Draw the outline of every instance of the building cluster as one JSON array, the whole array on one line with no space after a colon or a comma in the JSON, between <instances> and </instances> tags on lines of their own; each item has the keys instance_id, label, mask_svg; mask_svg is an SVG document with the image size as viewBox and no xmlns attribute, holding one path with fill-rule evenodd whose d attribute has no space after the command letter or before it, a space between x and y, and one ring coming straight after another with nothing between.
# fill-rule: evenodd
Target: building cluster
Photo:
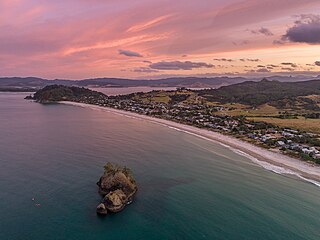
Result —
<instances>
[{"instance_id":1,"label":"building cluster","mask_svg":"<svg viewBox=\"0 0 320 240\"><path fill-rule=\"evenodd\" d=\"M274 148L278 148L283 151L295 152L296 153L301 154L305 157L310 157L314 159L320 159L320 142L317 135L310 133L302 133L298 131L291 129L272 129L271 133L268 129L265 134L261 134L253 133L248 134L248 137Z\"/></svg>"}]
</instances>

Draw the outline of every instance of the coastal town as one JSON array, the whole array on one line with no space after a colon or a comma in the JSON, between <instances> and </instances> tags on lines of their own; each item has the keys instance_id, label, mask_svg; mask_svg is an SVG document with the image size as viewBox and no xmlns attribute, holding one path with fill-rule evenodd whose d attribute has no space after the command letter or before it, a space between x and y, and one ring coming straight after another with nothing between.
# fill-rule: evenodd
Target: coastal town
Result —
<instances>
[{"instance_id":1,"label":"coastal town","mask_svg":"<svg viewBox=\"0 0 320 240\"><path fill-rule=\"evenodd\" d=\"M251 143L277 152L281 152L294 157L313 163L320 164L320 142L318 134L289 128L282 128L266 122L249 120L243 116L231 116L218 114L219 112L229 110L222 106L210 106L202 103L194 104L186 103L183 101L178 101L175 103L167 103L141 100L141 98L136 97L139 93L134 94L114 96L107 96L103 94L96 94L89 96L83 96L73 100L80 103L97 105L103 107L108 107L164 119L205 129L233 136L240 139ZM184 89L178 89L175 91L184 91Z\"/></svg>"}]
</instances>

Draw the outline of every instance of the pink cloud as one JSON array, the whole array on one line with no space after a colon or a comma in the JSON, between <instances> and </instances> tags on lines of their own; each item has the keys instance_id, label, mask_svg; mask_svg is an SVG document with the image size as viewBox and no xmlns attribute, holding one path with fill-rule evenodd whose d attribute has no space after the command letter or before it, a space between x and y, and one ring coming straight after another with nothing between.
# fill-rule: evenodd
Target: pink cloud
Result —
<instances>
[{"instance_id":1,"label":"pink cloud","mask_svg":"<svg viewBox=\"0 0 320 240\"><path fill-rule=\"evenodd\" d=\"M276 28L285 30L288 22L284 22L284 16L291 21L290 16L320 7L319 1L313 0L272 0L268 1L256 0L244 0L217 1L207 0L200 1L190 0L173 2L168 0L160 1L147 0L137 1L92 0L48 1L22 0L2 0L0 4L0 54L6 61L1 60L1 73L7 75L35 75L44 77L81 78L93 75L104 76L124 76L133 77L142 72L146 72L142 60L157 62L180 62L183 55L184 61L212 63L214 53L231 58L230 53L234 52L245 51L249 52L258 49L276 48L272 43L273 39L267 39L258 35L248 36L244 29L270 28L265 22L278 20ZM141 54L139 62L134 58L125 58L118 54L119 49L129 50ZM142 69L145 71L120 71L124 69ZM277 33L273 31L275 39L285 33ZM244 55L243 58L259 58Z\"/></svg>"}]
</instances>

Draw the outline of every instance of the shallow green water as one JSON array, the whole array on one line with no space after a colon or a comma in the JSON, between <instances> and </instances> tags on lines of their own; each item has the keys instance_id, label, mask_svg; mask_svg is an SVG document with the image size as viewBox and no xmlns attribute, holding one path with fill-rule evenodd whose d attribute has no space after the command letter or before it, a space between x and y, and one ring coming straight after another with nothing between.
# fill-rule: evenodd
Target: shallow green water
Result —
<instances>
[{"instance_id":1,"label":"shallow green water","mask_svg":"<svg viewBox=\"0 0 320 240\"><path fill-rule=\"evenodd\" d=\"M23 100L24 94L0 93L0 100L0 239L31 239L35 240L58 239L235 239L273 240L278 239L320 239L320 188L308 183L269 172L256 165L249 160L221 146L169 128L140 120L124 117L101 111L63 105L41 105ZM102 172L102 167L107 160L131 167L139 185L139 191L134 202L122 212L102 218L95 215L95 208L100 199L95 184Z\"/></svg>"}]
</instances>

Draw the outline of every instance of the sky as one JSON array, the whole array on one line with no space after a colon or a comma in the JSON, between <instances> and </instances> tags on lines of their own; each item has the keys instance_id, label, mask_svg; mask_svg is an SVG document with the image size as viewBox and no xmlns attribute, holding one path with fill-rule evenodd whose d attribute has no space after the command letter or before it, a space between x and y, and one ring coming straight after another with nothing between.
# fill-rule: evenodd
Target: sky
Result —
<instances>
[{"instance_id":1,"label":"sky","mask_svg":"<svg viewBox=\"0 0 320 240\"><path fill-rule=\"evenodd\" d=\"M175 76L255 76L284 75L320 75L320 0L160 0L15 0L0 0L0 76L33 76L51 79L78 79L104 77L139 78L149 79Z\"/></svg>"}]
</instances>

